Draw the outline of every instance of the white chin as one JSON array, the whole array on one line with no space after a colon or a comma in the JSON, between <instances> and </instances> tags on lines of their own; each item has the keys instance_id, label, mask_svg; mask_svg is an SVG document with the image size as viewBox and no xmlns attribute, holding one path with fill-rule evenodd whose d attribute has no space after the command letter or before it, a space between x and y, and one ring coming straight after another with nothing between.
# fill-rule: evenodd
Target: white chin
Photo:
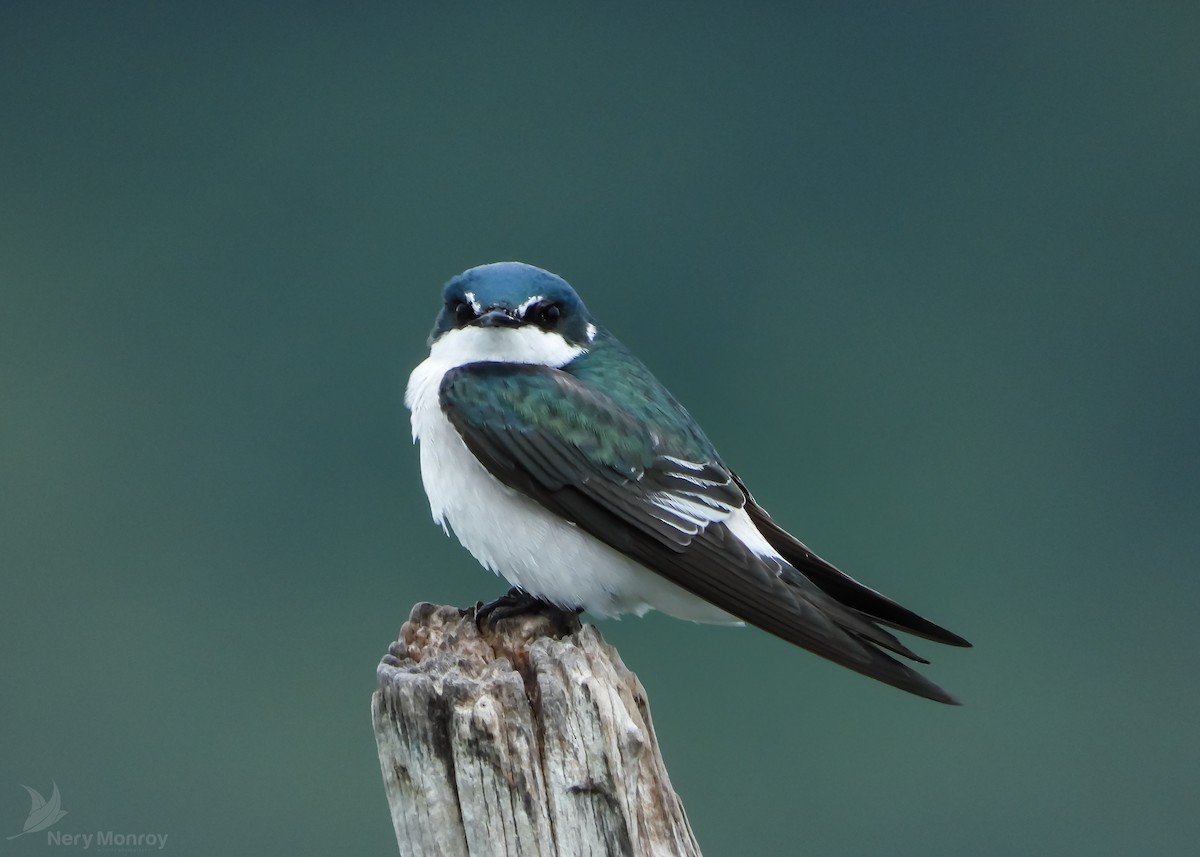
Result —
<instances>
[{"instance_id":1,"label":"white chin","mask_svg":"<svg viewBox=\"0 0 1200 857\"><path fill-rule=\"evenodd\" d=\"M567 342L561 335L544 331L532 324L509 328L483 328L470 326L449 331L431 345L430 358L448 367L459 366L476 362L503 362L542 365L557 368L564 366L588 349Z\"/></svg>"}]
</instances>

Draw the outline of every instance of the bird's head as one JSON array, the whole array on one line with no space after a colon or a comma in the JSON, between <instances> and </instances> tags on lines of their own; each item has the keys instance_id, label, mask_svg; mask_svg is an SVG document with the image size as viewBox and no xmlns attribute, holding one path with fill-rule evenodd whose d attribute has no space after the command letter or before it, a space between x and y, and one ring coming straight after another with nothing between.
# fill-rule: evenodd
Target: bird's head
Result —
<instances>
[{"instance_id":1,"label":"bird's head","mask_svg":"<svg viewBox=\"0 0 1200 857\"><path fill-rule=\"evenodd\" d=\"M527 363L560 366L587 350L597 333L597 328L580 298L567 282L548 271L520 262L499 262L471 268L450 280L443 289L443 304L429 339L433 351L454 352L455 358Z\"/></svg>"}]
</instances>

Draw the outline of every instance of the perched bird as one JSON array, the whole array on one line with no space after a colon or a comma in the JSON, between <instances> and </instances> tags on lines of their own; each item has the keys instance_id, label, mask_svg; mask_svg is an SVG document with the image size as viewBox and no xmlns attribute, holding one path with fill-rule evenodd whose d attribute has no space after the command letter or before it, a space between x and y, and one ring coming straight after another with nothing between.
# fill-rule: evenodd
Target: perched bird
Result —
<instances>
[{"instance_id":1,"label":"perched bird","mask_svg":"<svg viewBox=\"0 0 1200 857\"><path fill-rule=\"evenodd\" d=\"M419 442L422 479L434 520L455 535L481 564L507 579L514 589L482 610L493 618L542 607L610 616L652 610L699 622L748 623L874 679L936 701L957 703L951 695L886 652L926 664L881 625L941 643L968 647L967 641L843 574L783 529L755 501L694 420L639 360L593 319L572 286L556 275L524 263L500 262L470 269L448 281L430 339L430 355L411 373L406 394L414 440Z\"/></svg>"}]
</instances>

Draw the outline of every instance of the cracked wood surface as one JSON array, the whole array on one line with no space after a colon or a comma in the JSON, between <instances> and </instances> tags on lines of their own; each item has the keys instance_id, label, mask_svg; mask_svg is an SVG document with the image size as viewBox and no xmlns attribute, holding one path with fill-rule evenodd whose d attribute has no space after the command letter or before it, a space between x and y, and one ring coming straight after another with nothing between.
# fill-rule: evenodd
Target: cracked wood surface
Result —
<instances>
[{"instance_id":1,"label":"cracked wood surface","mask_svg":"<svg viewBox=\"0 0 1200 857\"><path fill-rule=\"evenodd\" d=\"M700 853L659 753L643 687L592 625L563 628L538 615L502 620L481 635L469 612L419 603L378 667L372 714L383 779L401 855L447 855L451 857L565 857L569 855L653 855L657 857L699 857Z\"/></svg>"}]
</instances>

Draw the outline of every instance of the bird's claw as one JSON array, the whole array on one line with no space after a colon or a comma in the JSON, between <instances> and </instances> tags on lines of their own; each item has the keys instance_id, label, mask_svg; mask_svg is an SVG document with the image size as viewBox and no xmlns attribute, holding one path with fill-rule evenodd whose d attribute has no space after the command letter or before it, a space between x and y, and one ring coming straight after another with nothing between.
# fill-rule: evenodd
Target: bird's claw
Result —
<instances>
[{"instance_id":1,"label":"bird's claw","mask_svg":"<svg viewBox=\"0 0 1200 857\"><path fill-rule=\"evenodd\" d=\"M539 614L545 616L556 624L565 629L569 629L578 624L578 617L583 608L567 610L530 594L517 587L512 587L508 592L489 603L477 602L474 607L461 611L464 616L473 609L476 627L481 633L501 620L529 614Z\"/></svg>"}]
</instances>

